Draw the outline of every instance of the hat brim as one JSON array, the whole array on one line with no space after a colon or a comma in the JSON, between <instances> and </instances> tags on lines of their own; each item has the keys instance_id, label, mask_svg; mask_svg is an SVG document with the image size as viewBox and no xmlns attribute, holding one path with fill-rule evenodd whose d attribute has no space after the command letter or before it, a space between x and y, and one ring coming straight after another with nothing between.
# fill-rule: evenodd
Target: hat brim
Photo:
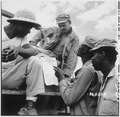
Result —
<instances>
[{"instance_id":1,"label":"hat brim","mask_svg":"<svg viewBox=\"0 0 120 117\"><path fill-rule=\"evenodd\" d=\"M64 21L57 21L57 24L64 23L66 23L68 20Z\"/></svg>"},{"instance_id":2,"label":"hat brim","mask_svg":"<svg viewBox=\"0 0 120 117\"><path fill-rule=\"evenodd\" d=\"M36 28L40 27L42 26L38 23L34 21L28 19L22 18L10 18L6 21L11 22L15 21L19 21L22 22L20 21L30 23L32 26Z\"/></svg>"},{"instance_id":3,"label":"hat brim","mask_svg":"<svg viewBox=\"0 0 120 117\"><path fill-rule=\"evenodd\" d=\"M115 49L115 46L114 45L110 45L106 46L108 45L102 45L104 46L99 46L92 49L89 51L94 51L104 47L114 47Z\"/></svg>"}]
</instances>

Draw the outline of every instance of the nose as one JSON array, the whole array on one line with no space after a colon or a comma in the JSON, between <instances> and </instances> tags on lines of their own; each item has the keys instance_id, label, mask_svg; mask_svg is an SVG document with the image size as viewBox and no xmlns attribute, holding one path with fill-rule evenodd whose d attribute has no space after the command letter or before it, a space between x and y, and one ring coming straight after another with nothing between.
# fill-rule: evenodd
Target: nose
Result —
<instances>
[{"instance_id":1,"label":"nose","mask_svg":"<svg viewBox=\"0 0 120 117\"><path fill-rule=\"evenodd\" d=\"M60 29L63 30L65 28L61 26Z\"/></svg>"},{"instance_id":2,"label":"nose","mask_svg":"<svg viewBox=\"0 0 120 117\"><path fill-rule=\"evenodd\" d=\"M91 63L93 64L93 59L91 59Z\"/></svg>"},{"instance_id":3,"label":"nose","mask_svg":"<svg viewBox=\"0 0 120 117\"><path fill-rule=\"evenodd\" d=\"M30 33L30 29L26 29L28 30L25 32Z\"/></svg>"}]
</instances>

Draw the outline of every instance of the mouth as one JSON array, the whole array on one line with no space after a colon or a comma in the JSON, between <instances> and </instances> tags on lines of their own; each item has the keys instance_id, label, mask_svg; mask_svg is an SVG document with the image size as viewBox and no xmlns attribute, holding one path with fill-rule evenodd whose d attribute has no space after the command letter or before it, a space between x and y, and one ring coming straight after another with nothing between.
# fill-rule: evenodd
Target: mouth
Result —
<instances>
[{"instance_id":1,"label":"mouth","mask_svg":"<svg viewBox=\"0 0 120 117\"><path fill-rule=\"evenodd\" d=\"M91 62L94 68L94 63L92 59L91 58Z\"/></svg>"},{"instance_id":2,"label":"mouth","mask_svg":"<svg viewBox=\"0 0 120 117\"><path fill-rule=\"evenodd\" d=\"M60 31L64 32L67 30L63 29Z\"/></svg>"}]
</instances>

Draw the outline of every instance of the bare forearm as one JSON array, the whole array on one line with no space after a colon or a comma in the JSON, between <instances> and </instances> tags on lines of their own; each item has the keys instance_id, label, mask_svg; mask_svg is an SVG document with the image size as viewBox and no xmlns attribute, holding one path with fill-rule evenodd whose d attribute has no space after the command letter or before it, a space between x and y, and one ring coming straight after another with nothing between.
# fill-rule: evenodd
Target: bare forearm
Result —
<instances>
[{"instance_id":1,"label":"bare forearm","mask_svg":"<svg viewBox=\"0 0 120 117\"><path fill-rule=\"evenodd\" d=\"M21 47L17 48L19 49L19 55L23 57L23 58L27 58L31 56L34 56L38 53L37 50L33 49L34 48L29 48L25 49Z\"/></svg>"}]
</instances>

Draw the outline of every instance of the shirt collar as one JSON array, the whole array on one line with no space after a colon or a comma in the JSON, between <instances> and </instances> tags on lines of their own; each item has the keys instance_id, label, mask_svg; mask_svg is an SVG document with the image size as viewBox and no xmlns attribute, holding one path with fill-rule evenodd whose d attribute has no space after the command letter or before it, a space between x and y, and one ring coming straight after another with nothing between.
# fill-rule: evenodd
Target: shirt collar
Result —
<instances>
[{"instance_id":1,"label":"shirt collar","mask_svg":"<svg viewBox=\"0 0 120 117\"><path fill-rule=\"evenodd\" d=\"M71 26L69 30L66 34L66 35L70 34L72 32L72 28Z\"/></svg>"},{"instance_id":2,"label":"shirt collar","mask_svg":"<svg viewBox=\"0 0 120 117\"><path fill-rule=\"evenodd\" d=\"M116 69L115 71L115 66L110 72L107 77L108 78L110 78L115 75Z\"/></svg>"}]
</instances>

